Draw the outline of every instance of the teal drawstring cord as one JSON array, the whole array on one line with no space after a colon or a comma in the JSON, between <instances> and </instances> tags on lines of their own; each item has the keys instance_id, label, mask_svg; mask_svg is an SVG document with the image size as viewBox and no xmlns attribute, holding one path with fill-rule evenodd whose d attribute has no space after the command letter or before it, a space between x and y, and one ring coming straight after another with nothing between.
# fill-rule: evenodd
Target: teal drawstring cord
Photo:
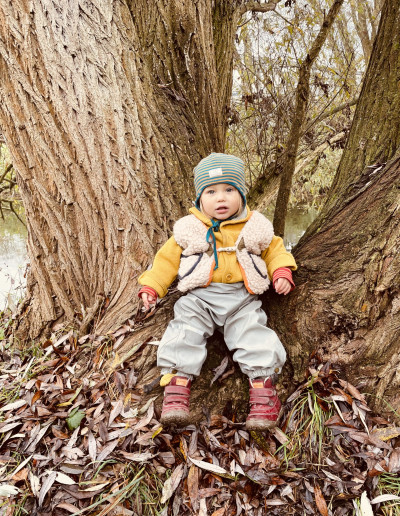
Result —
<instances>
[{"instance_id":1,"label":"teal drawstring cord","mask_svg":"<svg viewBox=\"0 0 400 516\"><path fill-rule=\"evenodd\" d=\"M207 243L208 242L210 242L210 237L212 238L213 252L214 253L215 265L214 269L215 271L218 267L218 258L216 245L216 241L214 233L215 231L219 231L221 222L223 222L223 221L211 219L212 225L208 230L206 236Z\"/></svg>"}]
</instances>

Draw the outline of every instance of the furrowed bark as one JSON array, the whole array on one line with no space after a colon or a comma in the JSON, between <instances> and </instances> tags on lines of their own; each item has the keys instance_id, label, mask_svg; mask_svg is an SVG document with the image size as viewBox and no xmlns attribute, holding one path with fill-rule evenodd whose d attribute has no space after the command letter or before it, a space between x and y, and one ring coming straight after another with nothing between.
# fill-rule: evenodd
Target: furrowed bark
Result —
<instances>
[{"instance_id":1,"label":"furrowed bark","mask_svg":"<svg viewBox=\"0 0 400 516\"><path fill-rule=\"evenodd\" d=\"M136 277L150 262L157 248L166 240L173 222L186 211L193 193L192 167L209 152L223 150L226 130L226 113L230 98L235 21L234 7L230 1L217 3L218 10L205 0L196 3L166 2L76 1L58 4L41 1L16 0L12 3L2 0L0 4L0 124L14 161L28 222L28 250L30 265L27 283L27 297L20 311L18 333L21 338L36 337L59 321L88 325L88 316L100 305L103 315L97 328L98 332L107 332L129 317L136 306ZM222 20L219 11L227 15Z\"/></svg>"},{"instance_id":2,"label":"furrowed bark","mask_svg":"<svg viewBox=\"0 0 400 516\"><path fill-rule=\"evenodd\" d=\"M340 367L347 378L360 386L374 397L375 406L385 409L383 398L398 410L400 406L399 387L400 349L399 345L400 331L400 156L385 167L367 169L363 179L354 186L353 195L342 202L341 207L331 219L325 222L313 236L301 241L294 252L300 269L295 279L297 288L291 295L277 303L268 304L270 320L287 347L295 379L302 379L310 353L317 351L322 359Z\"/></svg>"},{"instance_id":3,"label":"furrowed bark","mask_svg":"<svg viewBox=\"0 0 400 516\"><path fill-rule=\"evenodd\" d=\"M400 46L396 35L400 32L400 15L399 2L392 2L388 1L383 5L378 34L366 72L348 141L342 155L338 170L333 182L328 200L323 212L324 217L329 217L330 211L337 203L340 207L341 197L346 197L346 190L352 188L352 184L361 176L365 167L376 164L385 163L393 157L400 144L400 89L398 84L400 71Z\"/></svg>"}]
</instances>

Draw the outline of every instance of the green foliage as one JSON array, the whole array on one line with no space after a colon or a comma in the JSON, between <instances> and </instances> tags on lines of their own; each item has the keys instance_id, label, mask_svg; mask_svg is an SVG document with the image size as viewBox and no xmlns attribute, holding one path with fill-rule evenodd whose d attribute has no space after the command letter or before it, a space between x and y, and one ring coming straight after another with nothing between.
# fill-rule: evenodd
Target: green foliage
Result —
<instances>
[{"instance_id":1,"label":"green foliage","mask_svg":"<svg viewBox=\"0 0 400 516\"><path fill-rule=\"evenodd\" d=\"M296 207L302 207L308 210L313 209L319 210L322 206L325 200L328 191L332 182L343 151L339 148L333 148L327 147L322 154L318 156L299 173L293 186L289 205L291 208Z\"/></svg>"},{"instance_id":2,"label":"green foliage","mask_svg":"<svg viewBox=\"0 0 400 516\"><path fill-rule=\"evenodd\" d=\"M74 409L73 409L67 418L66 421L69 430L75 430L80 424L82 420L85 416L85 412L81 410L80 411L78 407Z\"/></svg>"},{"instance_id":3,"label":"green foliage","mask_svg":"<svg viewBox=\"0 0 400 516\"><path fill-rule=\"evenodd\" d=\"M400 496L400 478L398 474L383 473L379 478L378 488L382 494L390 494ZM383 504L381 508L382 514L385 516L400 516L400 500L394 500L392 501L388 501Z\"/></svg>"}]
</instances>

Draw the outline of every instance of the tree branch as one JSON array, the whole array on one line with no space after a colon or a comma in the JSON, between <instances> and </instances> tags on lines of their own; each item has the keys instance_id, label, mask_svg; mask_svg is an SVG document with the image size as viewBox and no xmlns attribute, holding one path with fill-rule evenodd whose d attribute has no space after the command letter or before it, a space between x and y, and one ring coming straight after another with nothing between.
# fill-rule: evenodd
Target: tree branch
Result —
<instances>
[{"instance_id":1,"label":"tree branch","mask_svg":"<svg viewBox=\"0 0 400 516\"><path fill-rule=\"evenodd\" d=\"M272 2L264 3L252 1L250 1L243 4L238 8L238 12L239 16L243 15L247 12L265 12L272 11L275 9L278 2Z\"/></svg>"},{"instance_id":2,"label":"tree branch","mask_svg":"<svg viewBox=\"0 0 400 516\"><path fill-rule=\"evenodd\" d=\"M302 135L306 133L311 127L317 123L318 123L327 118L328 118L341 111L348 107L351 107L357 104L359 98L358 96L344 103L343 103L329 111L325 111L325 110L318 116L302 131Z\"/></svg>"},{"instance_id":3,"label":"tree branch","mask_svg":"<svg viewBox=\"0 0 400 516\"><path fill-rule=\"evenodd\" d=\"M24 221L23 221L15 210L13 206L13 201L8 201L9 203L10 209L21 223L26 227L26 225Z\"/></svg>"},{"instance_id":4,"label":"tree branch","mask_svg":"<svg viewBox=\"0 0 400 516\"><path fill-rule=\"evenodd\" d=\"M8 173L13 167L13 164L9 164L5 169L4 173L0 176L0 184L1 184L5 177Z\"/></svg>"}]
</instances>

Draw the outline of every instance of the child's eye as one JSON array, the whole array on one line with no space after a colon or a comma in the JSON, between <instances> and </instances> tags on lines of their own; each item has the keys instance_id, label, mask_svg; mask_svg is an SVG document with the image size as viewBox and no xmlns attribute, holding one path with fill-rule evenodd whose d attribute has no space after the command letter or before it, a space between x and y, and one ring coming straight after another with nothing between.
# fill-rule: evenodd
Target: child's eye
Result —
<instances>
[{"instance_id":1,"label":"child's eye","mask_svg":"<svg viewBox=\"0 0 400 516\"><path fill-rule=\"evenodd\" d=\"M229 192L233 192L235 190L231 187L229 187L225 189L227 190L225 191Z\"/></svg>"},{"instance_id":2,"label":"child's eye","mask_svg":"<svg viewBox=\"0 0 400 516\"><path fill-rule=\"evenodd\" d=\"M214 190L210 189L211 190L207 190L206 193L207 194L213 194L214 192Z\"/></svg>"}]
</instances>

